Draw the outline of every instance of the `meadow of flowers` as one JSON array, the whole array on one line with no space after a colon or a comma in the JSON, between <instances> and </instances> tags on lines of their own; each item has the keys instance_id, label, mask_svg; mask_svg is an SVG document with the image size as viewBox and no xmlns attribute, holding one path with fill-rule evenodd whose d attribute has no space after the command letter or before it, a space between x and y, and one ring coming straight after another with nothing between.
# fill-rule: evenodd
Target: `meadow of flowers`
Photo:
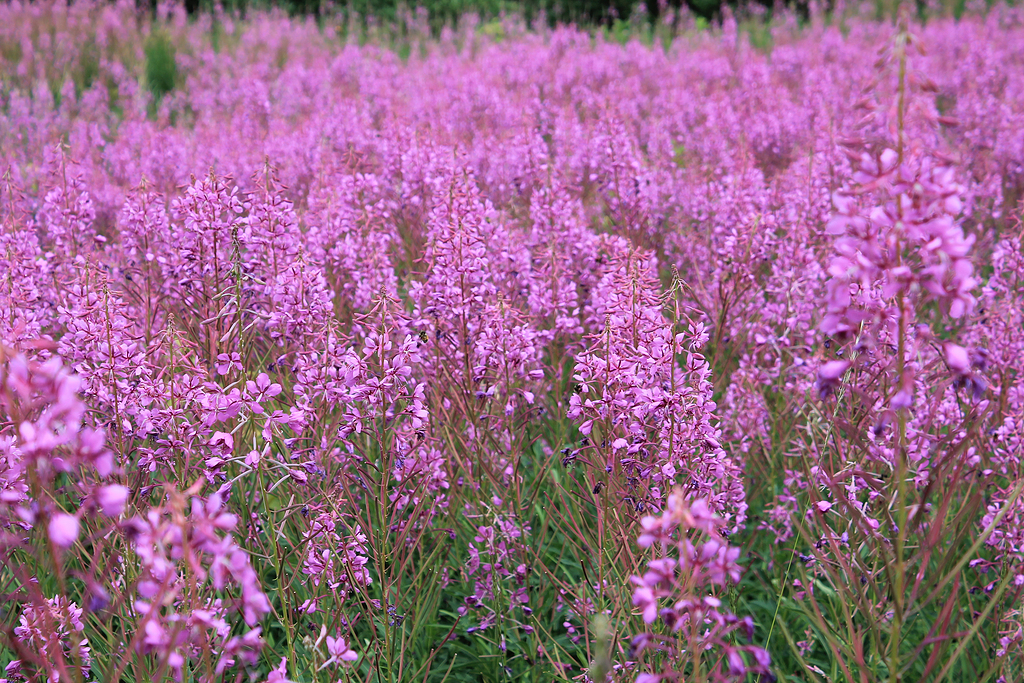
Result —
<instances>
[{"instance_id":1,"label":"meadow of flowers","mask_svg":"<svg viewBox=\"0 0 1024 683\"><path fill-rule=\"evenodd\" d=\"M304 681L565 681L661 683L727 681L1024 681L1024 243L1024 11L1003 5L953 18L881 20L855 8L761 22L744 14L705 30L685 15L619 39L570 28L527 30L518 20L463 24L432 37L422 15L410 14L400 30L290 19L280 13L204 14L191 21L170 5L155 20L128 3L16 3L0 5L0 681Z\"/></svg>"}]
</instances>

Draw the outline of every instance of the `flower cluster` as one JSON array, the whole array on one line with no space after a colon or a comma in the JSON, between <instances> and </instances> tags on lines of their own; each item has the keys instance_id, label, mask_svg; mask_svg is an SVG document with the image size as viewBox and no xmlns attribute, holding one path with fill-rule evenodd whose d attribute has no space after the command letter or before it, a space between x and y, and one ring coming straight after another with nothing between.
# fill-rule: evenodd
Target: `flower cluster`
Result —
<instances>
[{"instance_id":1,"label":"flower cluster","mask_svg":"<svg viewBox=\"0 0 1024 683\"><path fill-rule=\"evenodd\" d=\"M19 624L14 630L19 646L29 653L41 655L40 661L33 663L47 672L47 681L55 683L70 675L69 666L80 666L82 677L89 677L91 662L89 642L83 635L85 628L82 620L83 610L73 602L69 602L61 595L37 607L31 604L25 608L19 619ZM5 668L5 674L12 680L22 680L23 662L15 658Z\"/></svg>"},{"instance_id":2,"label":"flower cluster","mask_svg":"<svg viewBox=\"0 0 1024 683\"><path fill-rule=\"evenodd\" d=\"M186 495L168 490L169 505L165 508L151 508L145 516L128 519L123 525L138 557L141 574L137 584L138 596L132 608L139 615L140 631L133 644L141 653L155 653L160 665L169 668L179 676L187 658L216 655L217 661L214 671L218 677L240 654L251 661L261 644L259 626L239 636L231 636L232 629L225 617L231 611L239 611L250 628L272 609L246 552L237 546L230 535L237 523L237 517L224 509L225 493L217 492L205 500L195 496L191 497L190 509L186 509ZM237 601L213 598L206 586L218 592L235 585L242 592Z\"/></svg>"},{"instance_id":3,"label":"flower cluster","mask_svg":"<svg viewBox=\"0 0 1024 683\"><path fill-rule=\"evenodd\" d=\"M596 445L584 450L606 472L624 475L635 487L642 482L649 491L650 500L638 499L637 510L660 503L658 499L678 482L706 497L717 511L733 521L734 527L743 523L746 506L737 464L727 456L719 441L720 433L713 424L715 407L709 365L698 349L708 340L702 323L688 324L680 317L674 325L664 314L665 301L659 296L654 277L655 263L640 254L610 252L611 263L594 296L594 315L605 317L605 331L593 335L589 350L577 357L574 379L577 383L567 413L572 420L582 420L578 429Z\"/></svg>"},{"instance_id":4,"label":"flower cluster","mask_svg":"<svg viewBox=\"0 0 1024 683\"><path fill-rule=\"evenodd\" d=\"M635 635L630 652L637 657L646 651L665 652L665 665L661 672L640 674L636 680L646 683L675 680L680 672L709 672L713 680L744 680L748 673L769 673L770 658L766 650L748 643L754 636L754 623L750 617L740 618L724 609L722 599L714 594L730 584L739 583L742 570L737 563L741 549L729 546L719 532L724 521L713 514L704 499L687 501L678 488L669 495L662 515L643 517L638 546L653 549L656 558L647 562L648 572L631 578L635 586L632 598L646 624L661 623L664 633L649 632ZM735 644L734 632L747 642Z\"/></svg>"}]
</instances>

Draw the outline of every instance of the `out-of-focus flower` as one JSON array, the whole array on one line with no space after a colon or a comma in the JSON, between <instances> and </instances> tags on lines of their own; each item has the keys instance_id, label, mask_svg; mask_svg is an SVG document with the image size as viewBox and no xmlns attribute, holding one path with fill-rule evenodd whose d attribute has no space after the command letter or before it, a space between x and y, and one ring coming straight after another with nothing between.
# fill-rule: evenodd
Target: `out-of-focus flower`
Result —
<instances>
[{"instance_id":1,"label":"out-of-focus flower","mask_svg":"<svg viewBox=\"0 0 1024 683\"><path fill-rule=\"evenodd\" d=\"M822 365L818 372L817 387L819 396L823 399L831 395L839 385L841 378L851 366L850 361L840 360L830 361Z\"/></svg>"},{"instance_id":2,"label":"out-of-focus flower","mask_svg":"<svg viewBox=\"0 0 1024 683\"><path fill-rule=\"evenodd\" d=\"M96 491L96 499L98 504L105 515L112 517L116 517L122 513L127 502L130 493L127 487L120 485L109 485L100 487Z\"/></svg>"},{"instance_id":3,"label":"out-of-focus flower","mask_svg":"<svg viewBox=\"0 0 1024 683\"><path fill-rule=\"evenodd\" d=\"M64 513L57 513L51 517L48 527L49 537L56 545L63 548L67 548L74 544L79 535L80 523L77 517Z\"/></svg>"},{"instance_id":4,"label":"out-of-focus flower","mask_svg":"<svg viewBox=\"0 0 1024 683\"><path fill-rule=\"evenodd\" d=\"M280 664L276 668L271 671L266 680L266 683L295 683L287 678L287 657L282 657Z\"/></svg>"}]
</instances>

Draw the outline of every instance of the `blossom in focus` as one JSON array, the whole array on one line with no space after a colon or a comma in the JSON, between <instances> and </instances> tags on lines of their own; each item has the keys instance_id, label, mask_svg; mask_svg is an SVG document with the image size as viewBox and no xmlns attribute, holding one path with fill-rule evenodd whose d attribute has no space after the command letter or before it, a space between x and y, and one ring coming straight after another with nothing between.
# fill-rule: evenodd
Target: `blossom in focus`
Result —
<instances>
[{"instance_id":1,"label":"blossom in focus","mask_svg":"<svg viewBox=\"0 0 1024 683\"><path fill-rule=\"evenodd\" d=\"M327 635L326 640L327 650L330 657L324 665L332 663L353 662L358 659L358 654L353 650L349 646L344 638L340 636L336 638Z\"/></svg>"}]
</instances>

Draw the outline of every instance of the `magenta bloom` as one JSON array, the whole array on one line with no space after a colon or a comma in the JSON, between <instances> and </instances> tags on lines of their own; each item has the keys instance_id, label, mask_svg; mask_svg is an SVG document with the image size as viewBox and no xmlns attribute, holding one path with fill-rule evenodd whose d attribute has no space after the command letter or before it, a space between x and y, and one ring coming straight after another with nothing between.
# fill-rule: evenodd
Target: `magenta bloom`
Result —
<instances>
[{"instance_id":1,"label":"magenta bloom","mask_svg":"<svg viewBox=\"0 0 1024 683\"><path fill-rule=\"evenodd\" d=\"M49 538L59 547L66 548L74 544L79 534L80 528L79 520L75 516L64 513L58 513L51 518L48 527Z\"/></svg>"},{"instance_id":2,"label":"magenta bloom","mask_svg":"<svg viewBox=\"0 0 1024 683\"><path fill-rule=\"evenodd\" d=\"M283 657L278 667L271 671L266 680L266 683L294 683L289 679L287 677L287 658Z\"/></svg>"},{"instance_id":3,"label":"magenta bloom","mask_svg":"<svg viewBox=\"0 0 1024 683\"><path fill-rule=\"evenodd\" d=\"M831 395L838 386L842 377L850 367L851 363L845 360L835 360L823 364L819 370L818 377L816 385L820 396L823 399Z\"/></svg>"},{"instance_id":4,"label":"magenta bloom","mask_svg":"<svg viewBox=\"0 0 1024 683\"><path fill-rule=\"evenodd\" d=\"M349 646L344 638L340 636L336 638L326 636L327 650L330 658L323 666L333 663L339 663L344 662L349 663L358 660L358 654L353 650Z\"/></svg>"},{"instance_id":5,"label":"magenta bloom","mask_svg":"<svg viewBox=\"0 0 1024 683\"><path fill-rule=\"evenodd\" d=\"M943 346L946 362L949 367L954 373L962 375L967 373L970 368L970 359L967 351L964 347L951 343L947 343Z\"/></svg>"},{"instance_id":6,"label":"magenta bloom","mask_svg":"<svg viewBox=\"0 0 1024 683\"><path fill-rule=\"evenodd\" d=\"M113 517L120 515L123 511L128 499L130 493L127 487L120 485L107 485L96 490L96 500L104 514L108 516Z\"/></svg>"}]
</instances>

